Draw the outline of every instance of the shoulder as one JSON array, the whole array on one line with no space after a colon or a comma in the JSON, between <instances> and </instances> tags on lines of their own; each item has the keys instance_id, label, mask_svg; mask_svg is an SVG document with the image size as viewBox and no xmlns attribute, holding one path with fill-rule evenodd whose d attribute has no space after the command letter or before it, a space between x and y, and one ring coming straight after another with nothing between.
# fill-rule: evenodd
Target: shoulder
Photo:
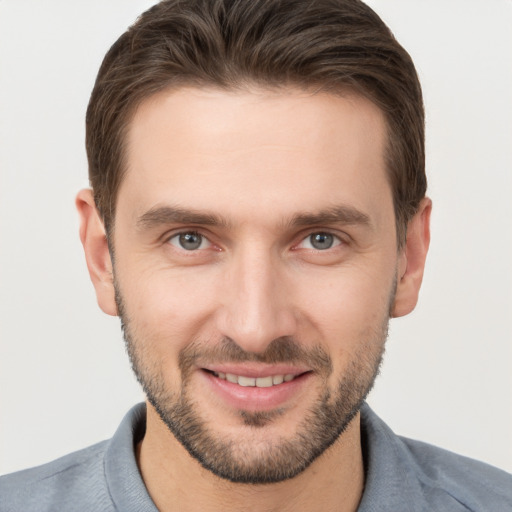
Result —
<instances>
[{"instance_id":1,"label":"shoulder","mask_svg":"<svg viewBox=\"0 0 512 512\"><path fill-rule=\"evenodd\" d=\"M157 512L148 494L138 470L134 449L136 442L143 437L145 430L145 404L139 404L132 408L125 416L111 439L65 456L48 464L0 477L0 512L75 512L90 511L113 512L117 510L124 511L146 511Z\"/></svg>"},{"instance_id":2,"label":"shoulder","mask_svg":"<svg viewBox=\"0 0 512 512\"><path fill-rule=\"evenodd\" d=\"M431 493L445 493L471 510L512 510L512 475L488 464L472 459L426 443L402 437L397 437L407 454L410 466L414 470L424 489Z\"/></svg>"},{"instance_id":3,"label":"shoulder","mask_svg":"<svg viewBox=\"0 0 512 512\"><path fill-rule=\"evenodd\" d=\"M425 443L397 436L365 403L361 410L361 431L366 473L365 490L359 511L364 512L378 510L382 512L447 510L465 512L512 511L512 476L506 472L486 464Z\"/></svg>"},{"instance_id":4,"label":"shoulder","mask_svg":"<svg viewBox=\"0 0 512 512\"><path fill-rule=\"evenodd\" d=\"M70 511L77 510L77 504L81 509L109 511L112 507L104 477L103 460L108 441L104 441L95 445L67 455L52 462L33 468L28 469L0 477L0 512L7 512L36 512L63 510Z\"/></svg>"}]
</instances>

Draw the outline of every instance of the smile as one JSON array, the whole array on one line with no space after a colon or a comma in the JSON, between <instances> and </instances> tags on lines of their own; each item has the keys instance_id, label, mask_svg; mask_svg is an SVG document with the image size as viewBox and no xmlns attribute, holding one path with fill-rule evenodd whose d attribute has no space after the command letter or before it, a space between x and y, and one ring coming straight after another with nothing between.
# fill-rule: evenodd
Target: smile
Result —
<instances>
[{"instance_id":1,"label":"smile","mask_svg":"<svg viewBox=\"0 0 512 512\"><path fill-rule=\"evenodd\" d=\"M250 411L268 411L296 404L302 394L308 389L307 383L314 377L314 373L311 369L290 364L279 364L265 367L259 364L244 363L240 364L229 364L225 363L201 368L199 373L216 397L220 398L230 409ZM213 403L217 403L216 399Z\"/></svg>"},{"instance_id":2,"label":"smile","mask_svg":"<svg viewBox=\"0 0 512 512\"><path fill-rule=\"evenodd\" d=\"M212 372L216 377L234 384L237 384L244 387L254 387L265 388L279 385L285 382L289 382L295 379L296 375L290 374L284 374L261 377L251 377L220 372Z\"/></svg>"}]
</instances>

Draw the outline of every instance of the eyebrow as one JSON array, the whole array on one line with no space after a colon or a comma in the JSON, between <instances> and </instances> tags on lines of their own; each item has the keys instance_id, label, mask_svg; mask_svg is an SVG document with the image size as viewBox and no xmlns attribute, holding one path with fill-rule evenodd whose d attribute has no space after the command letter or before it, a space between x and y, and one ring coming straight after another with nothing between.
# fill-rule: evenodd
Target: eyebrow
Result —
<instances>
[{"instance_id":1,"label":"eyebrow","mask_svg":"<svg viewBox=\"0 0 512 512\"><path fill-rule=\"evenodd\" d=\"M216 214L178 207L170 206L162 206L153 208L144 213L137 220L137 226L140 230L155 228L159 226L173 223L182 224L194 224L227 227L229 224L227 220Z\"/></svg>"},{"instance_id":2,"label":"eyebrow","mask_svg":"<svg viewBox=\"0 0 512 512\"><path fill-rule=\"evenodd\" d=\"M137 228L141 230L157 228L162 225L171 224L193 224L209 226L229 227L231 224L227 219L217 214L179 207L171 206L163 206L153 208L141 215L137 220ZM316 212L303 212L295 214L290 219L283 222L283 225L289 228L326 224L361 225L371 227L372 223L369 216L365 213L353 207L344 205L342 206L335 206Z\"/></svg>"},{"instance_id":3,"label":"eyebrow","mask_svg":"<svg viewBox=\"0 0 512 512\"><path fill-rule=\"evenodd\" d=\"M321 224L333 224L356 225L371 227L372 223L369 215L351 206L342 205L344 206L335 206L316 212L305 212L294 215L290 222L286 223L293 227L300 227Z\"/></svg>"}]
</instances>

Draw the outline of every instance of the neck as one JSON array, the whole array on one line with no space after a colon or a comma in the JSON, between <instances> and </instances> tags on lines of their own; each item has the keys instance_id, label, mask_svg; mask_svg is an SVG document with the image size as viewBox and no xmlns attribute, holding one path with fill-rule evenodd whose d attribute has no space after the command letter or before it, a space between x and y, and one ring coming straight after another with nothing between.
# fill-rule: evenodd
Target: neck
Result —
<instances>
[{"instance_id":1,"label":"neck","mask_svg":"<svg viewBox=\"0 0 512 512\"><path fill-rule=\"evenodd\" d=\"M301 512L331 511L346 512L357 510L364 486L364 472L360 438L360 418L358 414L340 438L305 470L294 478L274 484L255 485L233 483L220 478L202 467L183 447L168 430L152 407L148 403L147 424L145 437L137 447L137 460L141 474L152 500L161 512L206 512L222 510L226 512L236 511Z\"/></svg>"}]
</instances>

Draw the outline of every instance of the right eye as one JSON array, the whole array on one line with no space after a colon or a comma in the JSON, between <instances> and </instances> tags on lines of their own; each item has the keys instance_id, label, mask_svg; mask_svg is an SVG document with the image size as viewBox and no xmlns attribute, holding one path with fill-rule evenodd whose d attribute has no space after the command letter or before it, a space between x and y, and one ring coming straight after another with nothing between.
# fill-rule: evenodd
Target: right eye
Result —
<instances>
[{"instance_id":1,"label":"right eye","mask_svg":"<svg viewBox=\"0 0 512 512\"><path fill-rule=\"evenodd\" d=\"M330 249L339 245L342 243L339 237L330 233L326 232L316 232L311 234L307 237L300 243L298 247L304 249L314 249L320 251L324 251Z\"/></svg>"},{"instance_id":2,"label":"right eye","mask_svg":"<svg viewBox=\"0 0 512 512\"><path fill-rule=\"evenodd\" d=\"M172 245L180 249L188 251L193 251L206 249L211 247L211 243L202 235L195 231L187 231L185 232L178 233L169 238L168 242Z\"/></svg>"}]
</instances>

